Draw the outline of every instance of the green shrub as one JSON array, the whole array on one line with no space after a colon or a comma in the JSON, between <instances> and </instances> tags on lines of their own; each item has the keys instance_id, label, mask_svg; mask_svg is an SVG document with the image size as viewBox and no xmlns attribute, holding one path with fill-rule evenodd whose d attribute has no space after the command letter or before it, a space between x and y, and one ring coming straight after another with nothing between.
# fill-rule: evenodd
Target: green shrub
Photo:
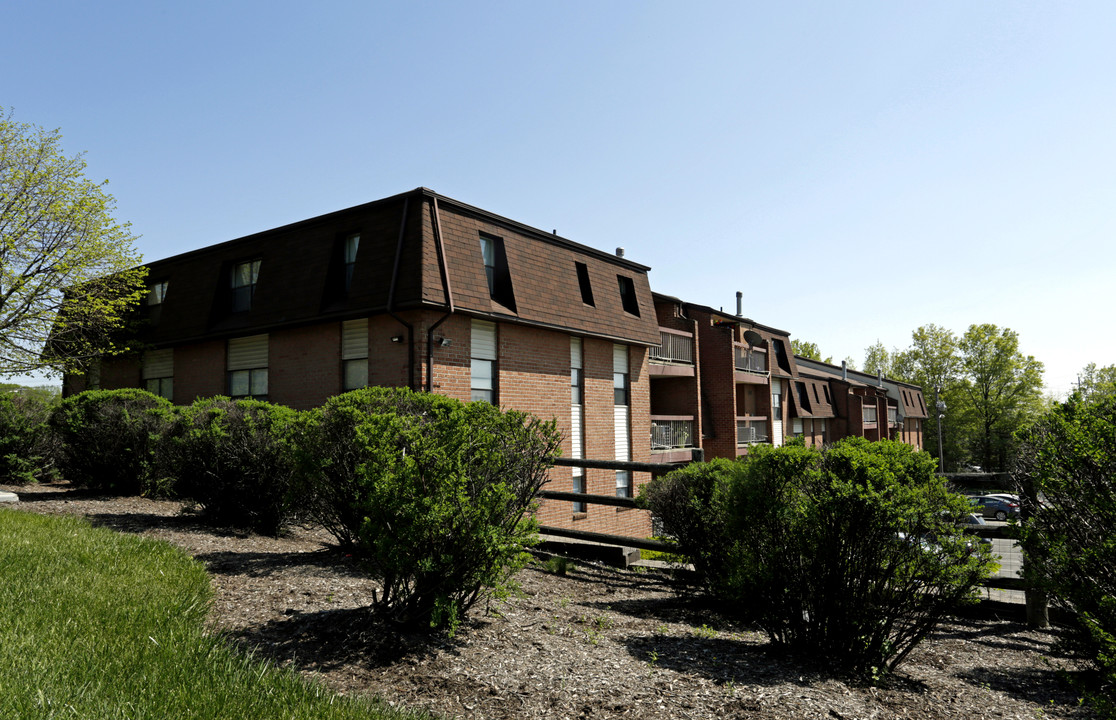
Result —
<instances>
[{"instance_id":1,"label":"green shrub","mask_svg":"<svg viewBox=\"0 0 1116 720\"><path fill-rule=\"evenodd\" d=\"M724 459L715 459L705 463L693 463L642 486L638 500L642 507L649 509L662 521L663 527L695 570L695 580L715 596L727 595L727 590L719 586L732 575L726 565L728 556L725 550L731 542L728 513L718 507L722 499L725 478L740 468L738 464Z\"/></svg>"},{"instance_id":2,"label":"green shrub","mask_svg":"<svg viewBox=\"0 0 1116 720\"><path fill-rule=\"evenodd\" d=\"M51 456L46 421L57 402L57 394L48 392L18 390L14 392L3 391L0 395L0 482L17 485L33 483L51 475Z\"/></svg>"},{"instance_id":3,"label":"green shrub","mask_svg":"<svg viewBox=\"0 0 1116 720\"><path fill-rule=\"evenodd\" d=\"M158 444L175 417L175 407L168 401L151 393L137 389L88 391L63 399L49 419L58 470L62 477L79 486L120 495L161 494L163 490L155 471L155 457Z\"/></svg>"},{"instance_id":4,"label":"green shrub","mask_svg":"<svg viewBox=\"0 0 1116 720\"><path fill-rule=\"evenodd\" d=\"M381 588L372 603L384 615L406 626L448 628L451 632L478 598L505 590L512 575L529 559L524 549L534 542L535 523L528 513L560 444L555 425L515 411L502 412L486 402L464 404L445 397L396 388L367 388L333 398L310 416L304 438L307 459L308 509L342 544L354 545Z\"/></svg>"},{"instance_id":5,"label":"green shrub","mask_svg":"<svg viewBox=\"0 0 1116 720\"><path fill-rule=\"evenodd\" d=\"M247 528L266 534L277 534L292 517L291 489L297 465L293 439L298 413L290 408L255 400L232 400L224 396L197 400L192 406L182 408L160 454L160 462L165 474L175 476L175 493L197 503L207 519L216 524Z\"/></svg>"},{"instance_id":6,"label":"green shrub","mask_svg":"<svg viewBox=\"0 0 1116 720\"><path fill-rule=\"evenodd\" d=\"M984 544L967 540L955 523L969 511L965 499L950 492L934 473L934 459L899 442L853 439L834 444L823 451L797 446L757 446L744 460L720 463L714 469L687 469L688 477L668 494L677 509L690 488L693 507L707 512L697 520L707 528L693 528L693 518L685 519L678 532L659 507L660 488L647 489L648 504L704 574L709 591L758 622L775 645L810 659L868 677L893 670L951 609L971 596L975 587L995 567ZM651 484L679 484L674 473ZM686 544L695 537L699 540L691 550Z\"/></svg>"},{"instance_id":7,"label":"green shrub","mask_svg":"<svg viewBox=\"0 0 1116 720\"><path fill-rule=\"evenodd\" d=\"M1116 526L1116 397L1111 396L1092 403L1077 397L1053 409L1020 436L1021 446L1015 471L1024 501L1024 520L1021 531L1024 554L1024 578L1046 591L1052 602L1066 610L1075 619L1060 640L1060 647L1092 670L1094 683L1085 689L1097 707L1109 717L1116 717L1116 631L1116 538L1111 529ZM1028 497L1042 498L1042 504L1031 502Z\"/></svg>"}]
</instances>

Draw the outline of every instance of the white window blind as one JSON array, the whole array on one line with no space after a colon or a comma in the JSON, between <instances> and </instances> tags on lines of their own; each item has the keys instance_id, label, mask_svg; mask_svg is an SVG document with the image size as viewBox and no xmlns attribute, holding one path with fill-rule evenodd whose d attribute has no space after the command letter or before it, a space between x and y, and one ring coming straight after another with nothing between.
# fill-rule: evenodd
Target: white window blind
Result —
<instances>
[{"instance_id":1,"label":"white window blind","mask_svg":"<svg viewBox=\"0 0 1116 720\"><path fill-rule=\"evenodd\" d=\"M269 336L265 334L229 339L228 347L227 370L236 370L268 367Z\"/></svg>"},{"instance_id":2,"label":"white window blind","mask_svg":"<svg viewBox=\"0 0 1116 720\"><path fill-rule=\"evenodd\" d=\"M627 345L615 344L613 356L613 373L629 374L628 348Z\"/></svg>"},{"instance_id":3,"label":"white window blind","mask_svg":"<svg viewBox=\"0 0 1116 720\"><path fill-rule=\"evenodd\" d=\"M173 349L169 348L167 349L155 350L146 352L143 357L142 378L145 380L156 378L164 378L173 376Z\"/></svg>"},{"instance_id":4,"label":"white window blind","mask_svg":"<svg viewBox=\"0 0 1116 720\"><path fill-rule=\"evenodd\" d=\"M471 341L472 345L471 358L491 360L497 360L496 327L495 323L473 319L472 325Z\"/></svg>"},{"instance_id":5,"label":"white window blind","mask_svg":"<svg viewBox=\"0 0 1116 720\"><path fill-rule=\"evenodd\" d=\"M342 359L347 360L367 358L369 354L368 318L364 318L342 322Z\"/></svg>"}]
</instances>

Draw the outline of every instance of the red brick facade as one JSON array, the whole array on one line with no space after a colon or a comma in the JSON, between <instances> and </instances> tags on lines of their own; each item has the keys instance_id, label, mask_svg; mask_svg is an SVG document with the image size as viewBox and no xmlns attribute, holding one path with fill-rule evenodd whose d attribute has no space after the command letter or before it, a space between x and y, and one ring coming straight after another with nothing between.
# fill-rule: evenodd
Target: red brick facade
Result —
<instances>
[{"instance_id":1,"label":"red brick facade","mask_svg":"<svg viewBox=\"0 0 1116 720\"><path fill-rule=\"evenodd\" d=\"M196 398L230 393L230 380L242 380L243 365L231 368L229 351L266 337L251 359L265 369L268 400L306 410L343 391L346 363L365 363L369 385L404 386L471 401L474 362L493 362L495 403L557 421L566 457L572 455L571 338L581 339L583 458L660 463L686 463L698 449L706 457L738 458L756 443L780 443L795 434L814 446L850 435L899 438L921 448L925 404L917 387L863 377L834 376L842 370L793 356L789 334L742 317L650 292L646 267L503 218L423 189L191 252L149 265L151 282L167 282L165 299L140 338L155 350L173 350L173 401L185 405ZM544 500L537 514L542 525L642 537L652 533L647 512L592 504L578 513L570 501ZM96 375L65 378L66 393L95 384L105 388L144 386L140 359L105 359ZM246 262L260 267L247 308L235 304L230 279ZM586 493L616 495L617 471L585 469ZM614 377L617 348L627 355L627 410L617 408ZM574 470L560 465L551 470L549 489L573 491ZM348 264L343 250L352 237L359 237L355 263ZM367 323L367 361L356 331ZM633 473L632 491L650 479L648 473ZM486 341L474 344L474 332L488 339L495 328L495 350ZM877 422L866 422L865 403L876 408ZM619 434L614 424L627 412L627 429ZM773 389L782 388L776 406Z\"/></svg>"}]
</instances>

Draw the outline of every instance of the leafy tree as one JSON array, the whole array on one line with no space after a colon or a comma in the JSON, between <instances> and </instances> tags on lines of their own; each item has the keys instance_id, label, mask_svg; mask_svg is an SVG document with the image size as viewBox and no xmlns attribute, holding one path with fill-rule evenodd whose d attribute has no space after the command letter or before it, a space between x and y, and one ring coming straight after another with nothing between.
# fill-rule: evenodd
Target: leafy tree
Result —
<instances>
[{"instance_id":1,"label":"leafy tree","mask_svg":"<svg viewBox=\"0 0 1116 720\"><path fill-rule=\"evenodd\" d=\"M930 416L924 427L924 446L932 455L937 456L939 444L936 399L945 403L941 442L944 456L948 461L947 469L956 466L967 458L965 429L959 420L963 399L958 381L961 372L957 338L951 330L934 324L927 324L912 331L912 345L906 350L897 352L892 359L892 377L922 387Z\"/></svg>"},{"instance_id":2,"label":"leafy tree","mask_svg":"<svg viewBox=\"0 0 1116 720\"><path fill-rule=\"evenodd\" d=\"M1066 609L1074 620L1060 640L1061 647L1094 671L1093 684L1085 690L1107 717L1116 718L1116 537L1111 530L1116 524L1116 395L1108 394L1091 403L1075 393L1064 405L1056 406L1020 435L1021 445L1015 469L1024 502L1025 521L1020 528L1025 556L1024 573L1029 582L1045 590L1052 601ZM1028 498L1040 498L1044 501L1032 504Z\"/></svg>"},{"instance_id":3,"label":"leafy tree","mask_svg":"<svg viewBox=\"0 0 1116 720\"><path fill-rule=\"evenodd\" d=\"M977 459L986 470L1006 468L1014 446L1013 437L1018 429L1035 420L1042 413L1043 364L1032 356L1024 356L1018 350L1018 334L1007 328L1001 329L991 324L971 325L959 342L962 398L962 418L972 426L969 441L971 455Z\"/></svg>"},{"instance_id":4,"label":"leafy tree","mask_svg":"<svg viewBox=\"0 0 1116 720\"><path fill-rule=\"evenodd\" d=\"M826 363L832 363L832 355L823 359L820 350L816 344L812 342L800 339L791 339L792 354Z\"/></svg>"},{"instance_id":5,"label":"leafy tree","mask_svg":"<svg viewBox=\"0 0 1116 720\"><path fill-rule=\"evenodd\" d=\"M864 372L872 374L882 373L885 377L894 377L893 369L894 361L894 355L888 351L882 342L878 341L866 350L864 365Z\"/></svg>"},{"instance_id":6,"label":"leafy tree","mask_svg":"<svg viewBox=\"0 0 1116 720\"><path fill-rule=\"evenodd\" d=\"M1077 390L1083 398L1088 400L1099 399L1104 396L1116 395L1116 365L1111 365L1099 368L1093 363L1088 363L1078 376L1078 385Z\"/></svg>"},{"instance_id":7,"label":"leafy tree","mask_svg":"<svg viewBox=\"0 0 1116 720\"><path fill-rule=\"evenodd\" d=\"M67 157L62 150L60 132L13 120L0 109L0 374L18 374L40 370L79 370L90 358L115 351L111 334L122 326L127 309L142 298L146 269L141 267L128 224L118 224L112 216L116 201L104 189L106 182L97 183L84 177L85 163L81 154Z\"/></svg>"}]
</instances>

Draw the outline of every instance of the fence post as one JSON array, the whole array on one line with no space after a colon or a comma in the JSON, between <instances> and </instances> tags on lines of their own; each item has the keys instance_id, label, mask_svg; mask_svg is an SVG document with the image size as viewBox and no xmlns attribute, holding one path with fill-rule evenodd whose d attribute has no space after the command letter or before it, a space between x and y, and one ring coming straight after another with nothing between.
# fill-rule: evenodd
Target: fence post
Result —
<instances>
[{"instance_id":1,"label":"fence post","mask_svg":"<svg viewBox=\"0 0 1116 720\"><path fill-rule=\"evenodd\" d=\"M1025 589L1026 619L1028 627L1041 629L1049 627L1049 619L1048 598L1044 589L1033 587L1028 583ZM1022 493L1020 522L1022 526L1028 523L1034 511L1038 506L1038 498L1034 483L1030 477L1024 477L1020 483ZM1023 575L1027 577L1027 566L1031 561L1025 545L1021 543L1020 547L1023 557Z\"/></svg>"}]
</instances>

